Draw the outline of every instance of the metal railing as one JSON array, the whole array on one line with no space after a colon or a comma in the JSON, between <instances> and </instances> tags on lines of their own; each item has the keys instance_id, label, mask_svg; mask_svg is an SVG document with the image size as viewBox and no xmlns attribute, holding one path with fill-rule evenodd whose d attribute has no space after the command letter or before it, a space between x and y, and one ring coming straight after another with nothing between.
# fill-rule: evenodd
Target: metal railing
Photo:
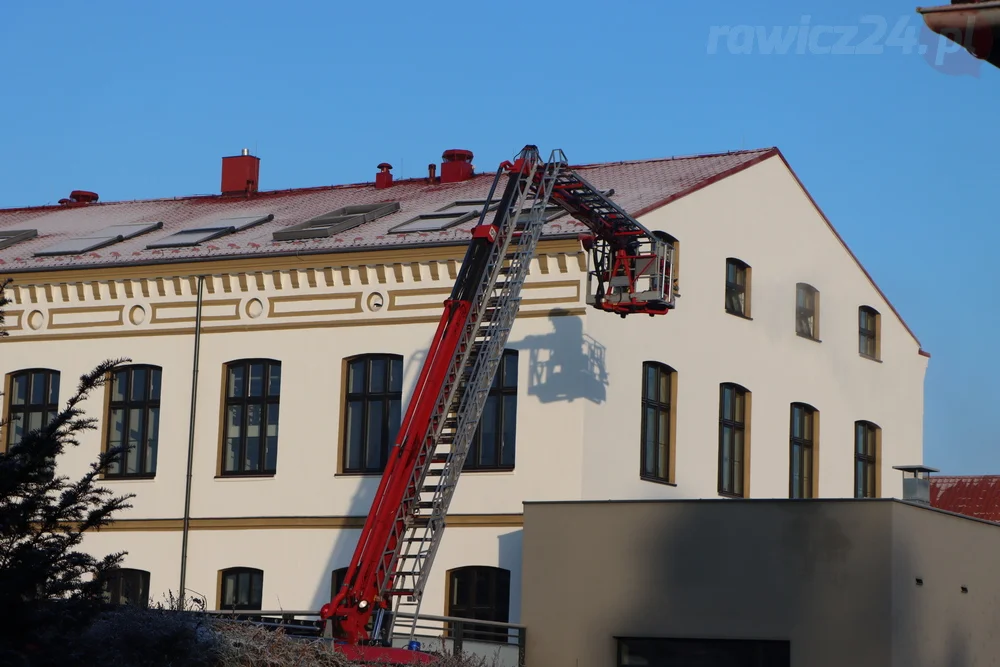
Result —
<instances>
[{"instance_id":1,"label":"metal railing","mask_svg":"<svg viewBox=\"0 0 1000 667\"><path fill-rule=\"evenodd\" d=\"M456 655L464 653L492 659L497 667L525 667L526 626L518 624L444 616L420 614L415 620L413 614L397 613L398 620L409 620L415 629L414 636L426 650ZM289 635L318 637L322 628L319 611L279 610L208 610L197 613L240 621L250 622L260 626L284 629ZM392 646L405 647L410 639L408 634L397 633L393 635Z\"/></svg>"}]
</instances>

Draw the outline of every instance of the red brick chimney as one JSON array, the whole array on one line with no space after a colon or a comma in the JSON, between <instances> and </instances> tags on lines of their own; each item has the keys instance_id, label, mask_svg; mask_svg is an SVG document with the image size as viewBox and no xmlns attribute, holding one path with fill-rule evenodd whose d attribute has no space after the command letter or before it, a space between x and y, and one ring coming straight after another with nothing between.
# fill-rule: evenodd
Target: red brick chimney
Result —
<instances>
[{"instance_id":1,"label":"red brick chimney","mask_svg":"<svg viewBox=\"0 0 1000 667\"><path fill-rule=\"evenodd\" d=\"M221 191L223 195L252 194L258 192L259 180L259 171L260 159L249 154L249 149L243 149L242 154L238 156L222 157L222 166Z\"/></svg>"},{"instance_id":2,"label":"red brick chimney","mask_svg":"<svg viewBox=\"0 0 1000 667\"><path fill-rule=\"evenodd\" d=\"M450 183L464 181L474 176L472 163L473 155L471 151L463 149L450 149L445 151L442 156L441 174L440 183Z\"/></svg>"},{"instance_id":3,"label":"red brick chimney","mask_svg":"<svg viewBox=\"0 0 1000 667\"><path fill-rule=\"evenodd\" d=\"M391 172L392 166L391 164L385 162L378 164L379 173L376 174L375 183L376 189L382 189L390 187L393 181L393 177Z\"/></svg>"}]
</instances>

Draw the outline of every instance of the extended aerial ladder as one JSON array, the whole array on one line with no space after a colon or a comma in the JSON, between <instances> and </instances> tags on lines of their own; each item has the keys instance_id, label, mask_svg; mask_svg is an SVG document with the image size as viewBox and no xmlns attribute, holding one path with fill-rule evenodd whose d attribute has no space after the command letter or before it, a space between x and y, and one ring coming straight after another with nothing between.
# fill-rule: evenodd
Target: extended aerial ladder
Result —
<instances>
[{"instance_id":1,"label":"extended aerial ladder","mask_svg":"<svg viewBox=\"0 0 1000 667\"><path fill-rule=\"evenodd\" d=\"M445 528L447 512L520 303L520 293L542 232L547 207L553 202L587 226L591 233L581 238L591 257L588 268L588 302L598 309L619 314L664 314L674 307L672 247L665 236L647 229L569 167L562 150L553 151L548 162L542 162L536 147L528 145L513 162L503 162L494 179L455 284L423 364L341 589L320 612L328 635L340 641L338 645L349 657L400 662L419 661L420 652L385 647L399 621L397 614L413 615L408 629L411 648L423 592ZM497 206L491 206L503 179L507 180Z\"/></svg>"}]
</instances>

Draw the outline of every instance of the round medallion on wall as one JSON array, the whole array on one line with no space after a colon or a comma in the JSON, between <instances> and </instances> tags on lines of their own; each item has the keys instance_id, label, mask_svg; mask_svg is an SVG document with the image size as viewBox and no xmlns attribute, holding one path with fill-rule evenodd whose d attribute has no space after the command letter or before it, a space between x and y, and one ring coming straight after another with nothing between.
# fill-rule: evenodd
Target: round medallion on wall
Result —
<instances>
[{"instance_id":1,"label":"round medallion on wall","mask_svg":"<svg viewBox=\"0 0 1000 667\"><path fill-rule=\"evenodd\" d=\"M45 322L44 314L38 310L30 312L26 320L29 328L33 330L38 330L42 328Z\"/></svg>"},{"instance_id":2,"label":"round medallion on wall","mask_svg":"<svg viewBox=\"0 0 1000 667\"><path fill-rule=\"evenodd\" d=\"M146 312L144 307L140 305L134 305L129 312L129 320L132 324L137 326L142 324L146 318Z\"/></svg>"},{"instance_id":3,"label":"round medallion on wall","mask_svg":"<svg viewBox=\"0 0 1000 667\"><path fill-rule=\"evenodd\" d=\"M248 301L245 308L246 313L250 318L255 319L261 316L264 311L264 306L261 300L256 298L253 298Z\"/></svg>"},{"instance_id":4,"label":"round medallion on wall","mask_svg":"<svg viewBox=\"0 0 1000 667\"><path fill-rule=\"evenodd\" d=\"M384 306L384 296L378 292L373 292L368 297L366 302L369 310L373 312L380 311Z\"/></svg>"}]
</instances>

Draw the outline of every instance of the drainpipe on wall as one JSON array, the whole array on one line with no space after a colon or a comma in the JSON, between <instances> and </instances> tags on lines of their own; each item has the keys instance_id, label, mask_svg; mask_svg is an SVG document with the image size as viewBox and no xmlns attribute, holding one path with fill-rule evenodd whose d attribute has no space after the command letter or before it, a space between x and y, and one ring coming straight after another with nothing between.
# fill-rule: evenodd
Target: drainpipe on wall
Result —
<instances>
[{"instance_id":1,"label":"drainpipe on wall","mask_svg":"<svg viewBox=\"0 0 1000 667\"><path fill-rule=\"evenodd\" d=\"M202 314L202 300L204 276L199 276L197 286L197 297L194 348L192 374L191 402L189 424L189 436L187 460L187 466L182 536L182 547L180 569L179 598L179 607L182 611L184 607L186 584L186 572L190 516L191 494L195 437L195 424L199 363Z\"/></svg>"}]
</instances>

